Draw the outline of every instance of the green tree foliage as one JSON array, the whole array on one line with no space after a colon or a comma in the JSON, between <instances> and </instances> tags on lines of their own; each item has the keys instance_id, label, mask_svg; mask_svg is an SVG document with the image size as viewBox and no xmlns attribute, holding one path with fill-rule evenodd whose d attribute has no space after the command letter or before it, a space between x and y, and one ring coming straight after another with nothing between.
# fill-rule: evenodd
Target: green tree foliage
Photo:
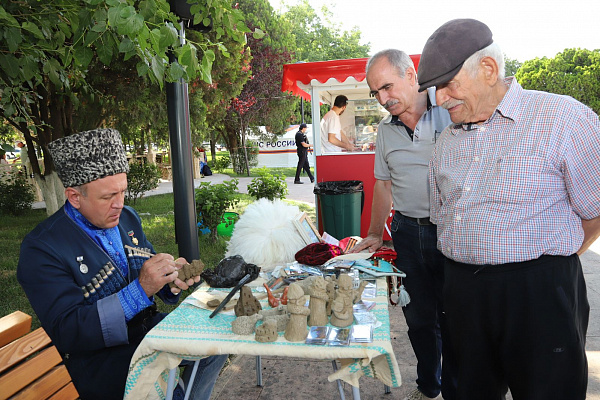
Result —
<instances>
[{"instance_id":1,"label":"green tree foliage","mask_svg":"<svg viewBox=\"0 0 600 400\"><path fill-rule=\"evenodd\" d=\"M272 201L276 199L284 199L288 192L287 185L285 181L285 177L283 174L275 175L271 174L269 170L265 166L257 170L259 177L254 178L247 187L249 194L257 199L266 198Z\"/></svg>"},{"instance_id":2,"label":"green tree foliage","mask_svg":"<svg viewBox=\"0 0 600 400\"><path fill-rule=\"evenodd\" d=\"M75 132L92 129L105 123L118 128L124 143L129 144L133 154L143 154L145 148L152 143L165 147L169 141L166 107L166 93L146 77L138 76L134 59L112 63L110 67L103 64L96 58L89 66L86 81L96 95L86 97L75 111L73 120Z\"/></svg>"},{"instance_id":3,"label":"green tree foliage","mask_svg":"<svg viewBox=\"0 0 600 400\"><path fill-rule=\"evenodd\" d=\"M545 91L563 95L568 95L585 104L600 115L600 50L576 49L566 49L552 58L538 58L524 62L522 66L517 72L516 77L519 82L524 88L529 89Z\"/></svg>"},{"instance_id":4,"label":"green tree foliage","mask_svg":"<svg viewBox=\"0 0 600 400\"><path fill-rule=\"evenodd\" d=\"M304 0L298 4L290 8L283 16L293 27L296 45L295 60L308 62L368 57L370 50L370 44L360 44L361 32L356 26L349 31L341 31L337 27L339 23L332 12L324 5L321 10L324 21L310 5L308 0Z\"/></svg>"},{"instance_id":5,"label":"green tree foliage","mask_svg":"<svg viewBox=\"0 0 600 400\"><path fill-rule=\"evenodd\" d=\"M61 200L47 197L58 191L52 162L47 153L47 143L75 132L77 128L73 119L81 102L101 95L88 82L90 72L96 63L109 66L116 62L132 60L136 73L161 87L165 81L174 81L181 78L188 80L199 78L210 82L212 63L217 52L228 52L219 42L225 36L243 41L246 30L241 12L232 8L227 0L213 0L209 2L192 0L191 11L196 24L212 19L217 41L213 42L204 37L198 42L181 44L178 35L178 18L171 12L168 0L59 0L51 1L24 0L16 2L3 2L0 6L0 68L0 111L6 120L24 135L36 179L43 192L50 213ZM44 157L43 176L35 155L39 153ZM102 120L105 125L110 125L110 120ZM169 58L169 53L175 55L172 62Z\"/></svg>"},{"instance_id":6,"label":"green tree foliage","mask_svg":"<svg viewBox=\"0 0 600 400\"><path fill-rule=\"evenodd\" d=\"M295 107L296 99L285 96L281 92L281 80L283 72L283 65L292 61L289 48L294 42L290 26L282 18L275 14L267 0L246 0L239 3L240 10L244 13L248 27L252 30L267 32L263 38L248 37L248 43L252 56L250 67L251 75L238 96L230 100L226 106L227 113L224 122L223 133L229 152L240 153L246 161L246 169L249 176L249 165L247 161L246 136L250 133L259 135L258 126L265 126L269 134L274 135L283 134L291 119ZM235 163L241 158L232 156L232 161L236 170Z\"/></svg>"},{"instance_id":7,"label":"green tree foliage","mask_svg":"<svg viewBox=\"0 0 600 400\"><path fill-rule=\"evenodd\" d=\"M322 19L314 8L313 10L308 0L304 0L296 5L291 7L283 14L283 18L293 25L293 32L296 44L294 56L295 61L313 62L342 59L361 58L368 57L370 52L370 43L360 45L361 31L355 26L349 31L342 31L338 28L339 24L334 15L325 5L319 10L323 17ZM303 121L312 124L311 106L310 102L304 102L304 118L302 118L301 102L297 99L292 123ZM321 110L322 115L328 111L329 107L322 105Z\"/></svg>"},{"instance_id":8,"label":"green tree foliage","mask_svg":"<svg viewBox=\"0 0 600 400\"><path fill-rule=\"evenodd\" d=\"M217 242L217 227L222 221L223 213L240 201L236 196L238 182L237 178L230 181L225 181L220 184L212 184L209 182L202 182L195 192L196 209L201 215L202 222L204 226L210 229L213 242Z\"/></svg>"},{"instance_id":9,"label":"green tree foliage","mask_svg":"<svg viewBox=\"0 0 600 400\"><path fill-rule=\"evenodd\" d=\"M214 161L212 164L213 169L217 171L222 172L229 167L230 163L231 163L230 156L229 154L224 154L217 158L216 157Z\"/></svg>"},{"instance_id":10,"label":"green tree foliage","mask_svg":"<svg viewBox=\"0 0 600 400\"><path fill-rule=\"evenodd\" d=\"M505 69L505 76L508 77L515 76L515 75L521 66L522 64L521 62L515 59L511 59L504 55Z\"/></svg>"},{"instance_id":11,"label":"green tree foliage","mask_svg":"<svg viewBox=\"0 0 600 400\"><path fill-rule=\"evenodd\" d=\"M27 181L25 174L16 168L11 168L10 170L0 169L0 214L11 215L22 215L28 210L30 210L35 198L32 186Z\"/></svg>"},{"instance_id":12,"label":"green tree foliage","mask_svg":"<svg viewBox=\"0 0 600 400\"><path fill-rule=\"evenodd\" d=\"M238 96L251 74L250 67L251 58L250 49L246 44L223 38L223 45L228 49L228 53L216 53L212 71L212 79L210 83L197 79L190 83L189 89L190 105L190 118L192 134L192 141L196 146L208 140L211 144L212 159L215 160L215 150L214 146L216 142L227 143L226 136L223 136L225 123L227 116L227 104L234 98ZM214 35L214 31L207 34ZM197 33L191 33L192 37Z\"/></svg>"},{"instance_id":13,"label":"green tree foliage","mask_svg":"<svg viewBox=\"0 0 600 400\"><path fill-rule=\"evenodd\" d=\"M137 199L142 197L146 191L156 189L159 185L159 181L161 174L159 169L155 164L145 163L134 163L130 165L130 170L127 176L127 183L128 181L127 192L125 198L126 203L135 205Z\"/></svg>"}]
</instances>

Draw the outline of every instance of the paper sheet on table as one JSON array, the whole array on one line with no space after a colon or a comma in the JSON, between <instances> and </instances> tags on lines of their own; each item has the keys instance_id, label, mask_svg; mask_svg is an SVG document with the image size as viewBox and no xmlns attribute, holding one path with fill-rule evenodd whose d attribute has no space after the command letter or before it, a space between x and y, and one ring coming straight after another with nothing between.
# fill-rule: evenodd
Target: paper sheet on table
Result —
<instances>
[{"instance_id":1,"label":"paper sheet on table","mask_svg":"<svg viewBox=\"0 0 600 400\"><path fill-rule=\"evenodd\" d=\"M223 301L228 294L228 292L224 291L210 291L196 290L183 301L187 303L208 310L213 310L217 307L210 307L207 303L211 300L218 300L219 302ZM239 297L239 293L238 291L228 303L223 310L225 311L230 309L235 306Z\"/></svg>"}]
</instances>

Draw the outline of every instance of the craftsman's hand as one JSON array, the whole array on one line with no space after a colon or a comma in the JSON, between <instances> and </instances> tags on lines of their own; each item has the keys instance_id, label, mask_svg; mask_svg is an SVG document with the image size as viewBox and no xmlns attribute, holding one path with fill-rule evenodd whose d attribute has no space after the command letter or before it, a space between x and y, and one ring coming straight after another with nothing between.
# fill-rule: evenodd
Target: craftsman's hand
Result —
<instances>
[{"instance_id":1,"label":"craftsman's hand","mask_svg":"<svg viewBox=\"0 0 600 400\"><path fill-rule=\"evenodd\" d=\"M382 246L383 242L382 238L374 235L368 235L353 248L349 253L357 253L365 249L367 249L369 253L375 252Z\"/></svg>"},{"instance_id":2,"label":"craftsman's hand","mask_svg":"<svg viewBox=\"0 0 600 400\"><path fill-rule=\"evenodd\" d=\"M181 293L181 291L189 289L194 283L200 282L200 275L198 275L188 279L184 281L178 277L172 282L177 286L170 289L173 294L177 294ZM177 265L178 270L182 268L188 262L184 258L180 258L175 261Z\"/></svg>"},{"instance_id":3,"label":"craftsman's hand","mask_svg":"<svg viewBox=\"0 0 600 400\"><path fill-rule=\"evenodd\" d=\"M150 297L157 293L165 285L176 280L178 267L173 256L163 253L159 253L146 261L142 266L138 279L147 296Z\"/></svg>"}]
</instances>

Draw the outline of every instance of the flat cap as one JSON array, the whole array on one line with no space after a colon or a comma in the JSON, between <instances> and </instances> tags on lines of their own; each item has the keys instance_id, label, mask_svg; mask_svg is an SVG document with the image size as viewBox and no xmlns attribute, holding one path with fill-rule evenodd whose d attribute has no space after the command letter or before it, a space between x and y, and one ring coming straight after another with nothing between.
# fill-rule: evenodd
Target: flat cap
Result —
<instances>
[{"instance_id":1,"label":"flat cap","mask_svg":"<svg viewBox=\"0 0 600 400\"><path fill-rule=\"evenodd\" d=\"M50 142L48 148L52 157L58 175L65 187L78 186L108 176L129 172L129 166L124 146L119 132L114 129L98 129L78 133Z\"/></svg>"},{"instance_id":2,"label":"flat cap","mask_svg":"<svg viewBox=\"0 0 600 400\"><path fill-rule=\"evenodd\" d=\"M488 26L481 22L473 19L454 19L440 26L428 39L422 52L419 64L418 79L420 92L432 86L436 86L447 82L453 78L460 70L467 59L476 52L492 44L492 33Z\"/></svg>"}]
</instances>

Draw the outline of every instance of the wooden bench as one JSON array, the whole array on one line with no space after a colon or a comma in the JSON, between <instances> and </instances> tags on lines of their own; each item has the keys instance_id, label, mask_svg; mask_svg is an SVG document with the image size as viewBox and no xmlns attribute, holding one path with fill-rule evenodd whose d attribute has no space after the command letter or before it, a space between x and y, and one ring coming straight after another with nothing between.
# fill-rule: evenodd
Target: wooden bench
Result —
<instances>
[{"instance_id":1,"label":"wooden bench","mask_svg":"<svg viewBox=\"0 0 600 400\"><path fill-rule=\"evenodd\" d=\"M43 328L39 328L30 333L32 317L20 311L17 311L0 319L0 400L9 399L32 399L73 400L79 397L60 355Z\"/></svg>"}]
</instances>

